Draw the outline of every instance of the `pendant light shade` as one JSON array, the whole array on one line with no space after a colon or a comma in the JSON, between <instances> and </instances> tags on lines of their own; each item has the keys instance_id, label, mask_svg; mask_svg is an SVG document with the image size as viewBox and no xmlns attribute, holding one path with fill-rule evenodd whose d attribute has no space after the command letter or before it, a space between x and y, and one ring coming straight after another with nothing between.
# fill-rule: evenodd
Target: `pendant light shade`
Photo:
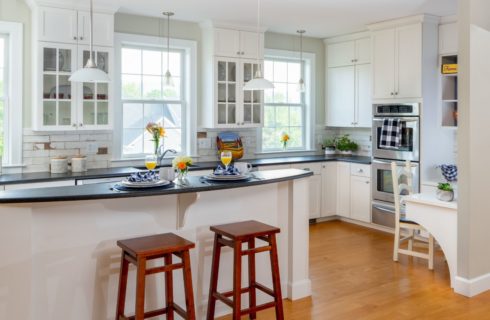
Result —
<instances>
[{"instance_id":1,"label":"pendant light shade","mask_svg":"<svg viewBox=\"0 0 490 320\"><path fill-rule=\"evenodd\" d=\"M93 0L90 0L90 44L89 51L90 49L89 58L85 66L75 72L69 77L69 81L74 82L91 82L98 83L96 82L105 83L110 82L110 79L107 73L102 70L98 69L98 68L93 58Z\"/></svg>"},{"instance_id":2,"label":"pendant light shade","mask_svg":"<svg viewBox=\"0 0 490 320\"><path fill-rule=\"evenodd\" d=\"M172 12L163 12L162 14L167 17L167 70L164 76L164 88L173 88L175 85L173 78L170 71L169 70L169 64L170 48L169 44L170 34L170 17L174 15L174 13Z\"/></svg>"},{"instance_id":3,"label":"pendant light shade","mask_svg":"<svg viewBox=\"0 0 490 320\"><path fill-rule=\"evenodd\" d=\"M244 85L243 90L247 91L248 90L263 90L275 88L274 87L273 83L263 78L260 61L258 61L258 67L253 79L249 81ZM260 0L257 0L257 52L260 52Z\"/></svg>"},{"instance_id":4,"label":"pendant light shade","mask_svg":"<svg viewBox=\"0 0 490 320\"><path fill-rule=\"evenodd\" d=\"M297 30L297 32L300 36L300 78L297 84L297 91L300 92L305 92L305 83L303 77L303 35L305 32L305 30Z\"/></svg>"}]
</instances>

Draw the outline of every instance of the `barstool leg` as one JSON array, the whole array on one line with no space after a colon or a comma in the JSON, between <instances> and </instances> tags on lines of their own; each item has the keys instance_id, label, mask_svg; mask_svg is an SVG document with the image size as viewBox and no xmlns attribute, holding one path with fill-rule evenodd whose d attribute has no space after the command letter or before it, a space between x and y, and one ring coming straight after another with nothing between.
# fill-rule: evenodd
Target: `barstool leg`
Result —
<instances>
[{"instance_id":1,"label":"barstool leg","mask_svg":"<svg viewBox=\"0 0 490 320\"><path fill-rule=\"evenodd\" d=\"M256 307L256 299L255 276L255 254L249 254L248 256L249 290L249 306L250 310L251 310ZM248 241L248 248L249 250L255 248L255 239L253 238ZM248 315L250 319L256 319L256 312L252 312Z\"/></svg>"},{"instance_id":2,"label":"barstool leg","mask_svg":"<svg viewBox=\"0 0 490 320\"><path fill-rule=\"evenodd\" d=\"M120 273L119 280L118 292L117 303L116 315L115 320L119 320L120 316L124 318L125 307L126 291L127 287L128 267L129 263L125 258L125 254L126 253L122 252L121 259Z\"/></svg>"},{"instance_id":3,"label":"barstool leg","mask_svg":"<svg viewBox=\"0 0 490 320\"><path fill-rule=\"evenodd\" d=\"M212 264L211 269L210 288L209 292L208 301L207 320L213 320L215 312L216 299L213 294L217 292L219 266L221 249L221 245L218 241L222 237L216 233L214 239L213 251Z\"/></svg>"},{"instance_id":4,"label":"barstool leg","mask_svg":"<svg viewBox=\"0 0 490 320\"><path fill-rule=\"evenodd\" d=\"M145 287L146 265L146 258L138 258L137 263L137 279L136 292L135 315L135 320L144 320L145 293Z\"/></svg>"},{"instance_id":5,"label":"barstool leg","mask_svg":"<svg viewBox=\"0 0 490 320\"><path fill-rule=\"evenodd\" d=\"M233 289L233 320L240 320L241 306L241 276L242 244L241 240L236 240L234 246L234 256Z\"/></svg>"},{"instance_id":6,"label":"barstool leg","mask_svg":"<svg viewBox=\"0 0 490 320\"><path fill-rule=\"evenodd\" d=\"M168 320L173 320L174 318L173 296L173 276L172 271L167 271L165 274L165 284L166 304L167 314L166 316ZM171 265L172 263L172 254L170 253L171 254L166 254L164 258L165 265Z\"/></svg>"},{"instance_id":7,"label":"barstool leg","mask_svg":"<svg viewBox=\"0 0 490 320\"><path fill-rule=\"evenodd\" d=\"M184 286L185 292L186 304L187 320L195 320L195 313L194 300L192 282L191 264L190 260L189 251L184 251L182 255L183 265L184 265L183 270Z\"/></svg>"},{"instance_id":8,"label":"barstool leg","mask_svg":"<svg viewBox=\"0 0 490 320\"><path fill-rule=\"evenodd\" d=\"M278 255L277 250L277 246L275 234L269 236L271 247L270 256L271 266L273 285L275 303L276 319L279 320L284 320L281 287L279 271Z\"/></svg>"}]
</instances>

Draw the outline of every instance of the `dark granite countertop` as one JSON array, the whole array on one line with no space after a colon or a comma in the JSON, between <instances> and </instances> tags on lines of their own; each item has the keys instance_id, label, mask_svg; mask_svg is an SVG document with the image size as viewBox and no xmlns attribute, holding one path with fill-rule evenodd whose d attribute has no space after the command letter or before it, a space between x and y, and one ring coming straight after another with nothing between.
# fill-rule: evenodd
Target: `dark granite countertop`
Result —
<instances>
[{"instance_id":1,"label":"dark granite countertop","mask_svg":"<svg viewBox=\"0 0 490 320\"><path fill-rule=\"evenodd\" d=\"M201 177L189 177L183 182L176 180L174 184L168 187L154 188L141 190L121 191L114 189L114 183L106 183L87 185L63 187L53 187L36 189L22 190L12 190L0 192L0 203L25 203L88 200L139 197L166 195L185 193L201 192L246 187L273 183L312 176L312 172L296 169L287 169L283 170L275 170L259 172L254 172L251 178L245 181L229 182L214 182L208 181Z\"/></svg>"},{"instance_id":2,"label":"dark granite countertop","mask_svg":"<svg viewBox=\"0 0 490 320\"><path fill-rule=\"evenodd\" d=\"M133 167L112 167L114 168L91 169L86 172L76 173L69 172L64 174L52 174L49 172L40 172L16 174L8 174L0 175L0 185L43 182L67 180L73 180L96 179L126 176L139 170ZM251 163L254 167L261 166L287 164L305 163L310 162L339 161L366 164L371 164L371 158L364 156L321 155L311 155L309 156L277 157L254 159L244 159L239 161ZM189 170L209 170L214 168L218 165L219 161L210 161L208 162L196 162L194 166ZM168 160L163 166L170 166L171 164Z\"/></svg>"}]
</instances>

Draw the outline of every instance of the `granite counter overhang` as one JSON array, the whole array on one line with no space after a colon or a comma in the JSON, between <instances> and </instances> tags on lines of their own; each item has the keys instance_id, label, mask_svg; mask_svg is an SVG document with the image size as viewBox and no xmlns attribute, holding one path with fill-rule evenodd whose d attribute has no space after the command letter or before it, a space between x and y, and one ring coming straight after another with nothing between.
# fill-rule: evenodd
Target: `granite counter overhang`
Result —
<instances>
[{"instance_id":1,"label":"granite counter overhang","mask_svg":"<svg viewBox=\"0 0 490 320\"><path fill-rule=\"evenodd\" d=\"M170 195L211 191L255 186L282 182L297 179L306 178L314 174L313 172L297 169L285 169L281 170L275 170L254 172L253 177L245 181L227 182L214 182L208 181L200 177L188 177L184 183L178 181L166 188L137 189L129 191L119 191L114 188L114 182L88 185L41 188L37 189L15 190L4 191L0 192L0 204L7 204L49 202L110 199L140 197Z\"/></svg>"},{"instance_id":2,"label":"granite counter overhang","mask_svg":"<svg viewBox=\"0 0 490 320\"><path fill-rule=\"evenodd\" d=\"M91 169L85 172L70 172L62 174L52 174L49 172L39 172L16 174L8 174L0 175L0 185L46 182L54 181L73 180L98 179L117 177L124 177L139 170L133 167L113 167L111 168ZM261 166L304 163L313 162L338 161L365 164L371 164L371 158L364 156L321 155L312 155L308 156L278 157L255 159L244 159L239 161L251 163L253 167ZM194 167L189 170L210 170L216 167L219 161L210 161L208 162L196 162ZM171 166L170 162L165 162L164 167Z\"/></svg>"}]
</instances>

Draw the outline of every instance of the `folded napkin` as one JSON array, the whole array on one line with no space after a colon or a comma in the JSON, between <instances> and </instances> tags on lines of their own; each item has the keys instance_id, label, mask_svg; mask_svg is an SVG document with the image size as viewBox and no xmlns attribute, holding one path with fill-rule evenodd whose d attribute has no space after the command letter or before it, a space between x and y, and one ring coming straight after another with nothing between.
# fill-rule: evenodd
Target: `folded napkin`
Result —
<instances>
[{"instance_id":1,"label":"folded napkin","mask_svg":"<svg viewBox=\"0 0 490 320\"><path fill-rule=\"evenodd\" d=\"M214 170L213 174L218 176L219 175L240 175L240 173L238 170L238 169L231 165L226 169L226 167L221 167L219 164L218 167Z\"/></svg>"},{"instance_id":2,"label":"folded napkin","mask_svg":"<svg viewBox=\"0 0 490 320\"><path fill-rule=\"evenodd\" d=\"M131 174L132 175L126 179L130 182L155 182L160 180L159 174L155 171L149 170L151 171L146 171L138 172Z\"/></svg>"}]
</instances>

